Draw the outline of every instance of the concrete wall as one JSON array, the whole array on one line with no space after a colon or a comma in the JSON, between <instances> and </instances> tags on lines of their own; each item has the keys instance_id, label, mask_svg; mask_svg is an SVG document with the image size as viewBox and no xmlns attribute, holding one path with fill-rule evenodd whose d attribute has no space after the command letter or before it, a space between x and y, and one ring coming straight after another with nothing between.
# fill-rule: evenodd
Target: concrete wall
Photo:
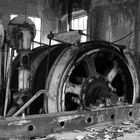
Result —
<instances>
[{"instance_id":1,"label":"concrete wall","mask_svg":"<svg viewBox=\"0 0 140 140\"><path fill-rule=\"evenodd\" d=\"M138 22L137 18L138 14L138 8L139 10L138 3L140 3L136 0L130 1L131 0L124 1L122 0L122 1L118 3L114 1L110 2L103 0L104 4L102 3L98 3L98 4L93 0L91 2L91 6L89 12L89 26L88 30L89 34L93 36L98 40L105 40L113 42L127 35L131 32L134 32L129 35L129 36L122 40L117 42L119 44L125 45L129 47L130 49L134 49L135 43L136 45L136 41L135 36L136 38L135 29L137 28Z\"/></svg>"},{"instance_id":2,"label":"concrete wall","mask_svg":"<svg viewBox=\"0 0 140 140\"><path fill-rule=\"evenodd\" d=\"M140 46L139 48L140 40L139 30L140 18L140 1L138 0L92 0L88 0L88 4L85 5L87 6L80 6L85 10L87 11L88 15L88 33L91 37L88 39L90 40L94 39L99 40L104 40L112 42L116 41L118 42L115 42L118 44L125 45L131 50L137 53L140 53ZM66 26L66 16L62 16L64 17L60 19L60 25L61 25L59 29L65 30L64 26ZM126 39L122 37L127 36ZM118 41L120 39L123 38L122 40ZM80 0L82 1L81 3L85 0Z\"/></svg>"},{"instance_id":3,"label":"concrete wall","mask_svg":"<svg viewBox=\"0 0 140 140\"><path fill-rule=\"evenodd\" d=\"M37 8L37 4L35 1L34 3L28 2L25 3L24 0L0 0L0 12L2 15L3 23L6 29L8 23L10 19L10 14L23 14L21 15L25 14L25 10L26 8L26 13L31 16L37 16L37 17L39 16Z\"/></svg>"},{"instance_id":4,"label":"concrete wall","mask_svg":"<svg viewBox=\"0 0 140 140\"><path fill-rule=\"evenodd\" d=\"M138 0L101 0L103 1L97 0L91 0L90 5L90 7L88 13L89 18L88 21L88 32L92 37L90 37L91 40L93 37L98 40L104 40L112 42L116 41L115 43L117 44L126 45L126 47L132 51L137 59L137 60L140 65L140 1Z\"/></svg>"},{"instance_id":5,"label":"concrete wall","mask_svg":"<svg viewBox=\"0 0 140 140\"><path fill-rule=\"evenodd\" d=\"M139 26L140 22L140 1L138 0L88 0L86 4L86 7L83 6L84 10L87 10L88 16L89 16L88 21L88 34L89 34L98 40L116 41L117 40L128 34L133 31L135 31L126 38L116 43L120 44L124 44L125 45L133 51L138 52L140 52L140 46L139 48L140 40L140 34L138 26ZM30 16L34 16L39 17L42 19L42 35L41 33L42 42L47 43L48 43L47 35L50 31L57 32L66 31L67 21L66 15L62 16L57 15L61 12L55 12L63 9L60 9L64 7L58 6L58 10L53 10L49 7L48 0L0 0L0 14L2 14L2 17L3 23L6 29L8 23L10 19L10 14L25 14L25 6L26 8L26 14Z\"/></svg>"}]
</instances>

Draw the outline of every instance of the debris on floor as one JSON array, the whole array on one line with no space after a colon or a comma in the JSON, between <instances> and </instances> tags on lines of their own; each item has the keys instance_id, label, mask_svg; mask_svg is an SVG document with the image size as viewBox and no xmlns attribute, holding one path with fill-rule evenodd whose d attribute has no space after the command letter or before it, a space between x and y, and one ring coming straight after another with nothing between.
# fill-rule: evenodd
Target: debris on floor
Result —
<instances>
[{"instance_id":1,"label":"debris on floor","mask_svg":"<svg viewBox=\"0 0 140 140\"><path fill-rule=\"evenodd\" d=\"M92 126L85 128L82 130L76 130L69 132L58 133L49 135L48 136L44 138L39 138L34 140L127 140L139 140L140 138L140 122L136 123L135 123L131 121L124 121L126 122L121 122L121 124L117 125L116 123L115 125L111 124L100 126Z\"/></svg>"}]
</instances>

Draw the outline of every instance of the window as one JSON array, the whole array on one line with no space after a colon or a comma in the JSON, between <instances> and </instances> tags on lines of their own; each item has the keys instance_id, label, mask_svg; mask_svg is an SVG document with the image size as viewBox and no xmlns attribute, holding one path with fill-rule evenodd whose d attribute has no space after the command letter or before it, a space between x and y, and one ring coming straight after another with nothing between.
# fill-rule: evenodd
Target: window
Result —
<instances>
[{"instance_id":1,"label":"window","mask_svg":"<svg viewBox=\"0 0 140 140\"><path fill-rule=\"evenodd\" d=\"M34 41L41 42L41 19L40 18L30 17L29 18L34 22L36 29L36 35L34 39ZM33 48L35 48L39 46L39 44L38 43L34 43L33 46Z\"/></svg>"},{"instance_id":2,"label":"window","mask_svg":"<svg viewBox=\"0 0 140 140\"><path fill-rule=\"evenodd\" d=\"M34 22L36 29L36 35L34 39L34 41L39 42L41 42L41 18L33 17L27 17L29 18ZM39 46L39 44L34 42L33 44L32 42L32 48L35 48ZM12 19L16 17L18 15L11 15L10 19Z\"/></svg>"},{"instance_id":3,"label":"window","mask_svg":"<svg viewBox=\"0 0 140 140\"><path fill-rule=\"evenodd\" d=\"M77 16L73 18L71 24L71 28L75 30L82 30L83 32L83 33L87 34L87 16L85 15L81 16ZM85 42L87 39L87 37L83 35L81 37L81 42Z\"/></svg>"}]
</instances>

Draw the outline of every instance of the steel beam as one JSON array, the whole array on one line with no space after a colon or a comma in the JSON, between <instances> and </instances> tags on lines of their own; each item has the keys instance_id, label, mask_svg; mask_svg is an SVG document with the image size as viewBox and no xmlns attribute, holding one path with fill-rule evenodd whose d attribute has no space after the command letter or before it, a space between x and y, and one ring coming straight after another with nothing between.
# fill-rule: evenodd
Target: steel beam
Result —
<instances>
[{"instance_id":1,"label":"steel beam","mask_svg":"<svg viewBox=\"0 0 140 140\"><path fill-rule=\"evenodd\" d=\"M67 112L51 114L44 114L28 116L15 118L7 118L3 120L0 120L0 139L5 138L3 139L14 138L20 138L40 136L44 136L50 134L57 133L55 132L69 131L77 129L80 129L88 126L100 124L105 124L112 123L112 124L128 120L139 120L140 118L140 104L136 104L134 105L117 106L115 107L102 108L90 111L82 110L71 112Z\"/></svg>"}]
</instances>

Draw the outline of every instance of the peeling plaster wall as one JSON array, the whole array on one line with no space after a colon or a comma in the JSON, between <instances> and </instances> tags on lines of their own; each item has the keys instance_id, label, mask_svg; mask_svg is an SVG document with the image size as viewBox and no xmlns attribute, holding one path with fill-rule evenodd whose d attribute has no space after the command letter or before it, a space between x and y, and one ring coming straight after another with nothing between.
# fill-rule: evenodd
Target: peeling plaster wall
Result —
<instances>
[{"instance_id":1,"label":"peeling plaster wall","mask_svg":"<svg viewBox=\"0 0 140 140\"><path fill-rule=\"evenodd\" d=\"M98 6L94 6L94 8L92 3L91 6L89 14L88 33L92 36L93 36L98 40L104 40L113 42L125 36L131 32L135 30L136 22L136 13L138 10L137 1L135 1L127 3L123 3L123 2L118 4L110 3L105 3L105 1L104 0L104 5L98 3ZM132 34L123 40L116 42L119 44L125 45L129 47L127 48L134 49L134 44L135 38L134 40L135 33Z\"/></svg>"},{"instance_id":2,"label":"peeling plaster wall","mask_svg":"<svg viewBox=\"0 0 140 140\"><path fill-rule=\"evenodd\" d=\"M0 12L2 15L3 25L4 23L5 28L6 28L8 23L10 19L10 14L23 14L21 15L25 14L25 4L24 0L0 0ZM31 2L27 2L26 7L26 13L31 16L38 16L37 8L37 4L36 2L32 3Z\"/></svg>"},{"instance_id":3,"label":"peeling plaster wall","mask_svg":"<svg viewBox=\"0 0 140 140\"><path fill-rule=\"evenodd\" d=\"M57 13L51 9L49 5L47 0L46 1L40 0L39 4L37 5L39 14L39 16L42 20L42 27L43 27L42 31L42 35L41 39L42 37L41 41L44 43L48 44L49 40L48 40L47 36L50 32L51 30L53 33L57 33L58 31L58 24L59 20L57 16Z\"/></svg>"},{"instance_id":4,"label":"peeling plaster wall","mask_svg":"<svg viewBox=\"0 0 140 140\"><path fill-rule=\"evenodd\" d=\"M139 4L140 2L139 0L92 0L88 0L86 6L87 7L81 6L85 10L87 10L88 16L88 33L91 37L87 40L92 40L93 38L97 40L104 40L112 42L118 40L123 37L129 34L131 34L129 36L122 40L117 42L117 44L126 45L127 47L128 48L134 52L136 52L140 51L140 47L137 47L140 43L138 27L140 22L139 12L140 6ZM65 29L64 26L67 26L66 21L66 16L64 16L65 18L60 17L59 27L59 31L66 31L66 27Z\"/></svg>"},{"instance_id":5,"label":"peeling plaster wall","mask_svg":"<svg viewBox=\"0 0 140 140\"><path fill-rule=\"evenodd\" d=\"M108 33L108 28L109 30L111 25L110 21L111 23L110 18L110 14L108 10L108 9L101 7L103 8L99 7L96 7L96 8L91 11L90 10L89 16L88 23L89 21L88 26L89 24L88 29L88 31L91 36L97 40L109 40L107 41L111 40L110 37L111 32ZM106 36L107 33L110 36Z\"/></svg>"},{"instance_id":6,"label":"peeling plaster wall","mask_svg":"<svg viewBox=\"0 0 140 140\"><path fill-rule=\"evenodd\" d=\"M88 34L99 40L115 41L135 30L135 32L133 33L128 37L116 43L126 45L128 48L137 53L139 53L140 51L140 46L139 48L140 40L140 34L138 26L139 26L140 22L140 1L138 0L87 0L89 1L82 0L81 3L85 6L81 6L85 10L87 10L88 16ZM51 8L49 6L48 0L26 0L27 2L26 13L31 16L41 17L42 21L42 32L41 36L43 44L44 43L48 43L47 34L51 31L55 32L59 32L66 31L67 29L67 16L65 15L59 15L59 14L62 9L61 5L59 5L57 10L54 10ZM10 19L10 14L25 14L25 5L24 0L0 0L0 14L2 14L2 17L3 23L6 29L8 23ZM92 37L88 39L91 41ZM85 5L86 2L86 7Z\"/></svg>"},{"instance_id":7,"label":"peeling plaster wall","mask_svg":"<svg viewBox=\"0 0 140 140\"><path fill-rule=\"evenodd\" d=\"M88 18L89 16L88 23L88 34L92 35L90 36L93 36L88 39L90 40L93 38L92 37L96 39L99 40L104 40L112 42L116 41L116 44L126 45L126 47L130 49L134 54L137 59L137 60L140 65L140 1L138 0L101 0L103 1L95 0L91 0L90 6L90 10L88 12ZM118 41L117 40L121 39L122 38L122 40ZM127 36L128 37L124 38L123 37Z\"/></svg>"}]
</instances>

